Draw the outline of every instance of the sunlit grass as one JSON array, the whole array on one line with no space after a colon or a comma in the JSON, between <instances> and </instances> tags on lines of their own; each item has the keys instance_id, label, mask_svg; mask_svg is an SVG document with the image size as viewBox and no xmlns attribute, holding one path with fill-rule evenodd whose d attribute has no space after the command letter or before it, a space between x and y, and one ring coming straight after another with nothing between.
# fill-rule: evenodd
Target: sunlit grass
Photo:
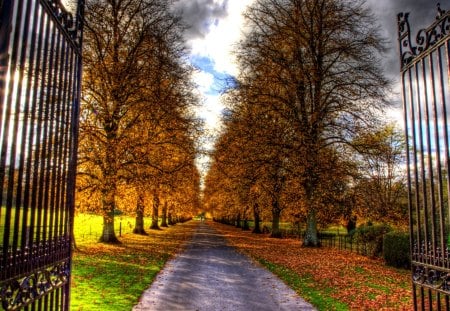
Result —
<instances>
[{"instance_id":1,"label":"sunlit grass","mask_svg":"<svg viewBox=\"0 0 450 311\"><path fill-rule=\"evenodd\" d=\"M120 310L131 310L132 306L136 304L141 294L151 283L156 274L160 271L166 261L169 257L169 253L163 256L138 249L112 246L109 248L99 248L96 253L92 248L88 253L76 252L74 256L71 310L109 310L113 311ZM146 237L140 237L138 239L145 243Z\"/></svg>"},{"instance_id":2,"label":"sunlit grass","mask_svg":"<svg viewBox=\"0 0 450 311\"><path fill-rule=\"evenodd\" d=\"M162 230L148 230L149 236L136 235L131 233L132 229L123 234L120 238L121 244L117 245L110 245L98 243L97 233L101 231L102 217L93 215L77 215L75 221L75 236L79 242L77 243L78 249L74 252L73 263L73 271L71 299L71 310L113 311L130 310L136 304L144 290L149 286L156 275L162 268L167 260L178 251L183 242L191 235L196 224L195 222L181 224ZM124 216L121 221L126 223L133 218ZM146 228L151 224L147 220Z\"/></svg>"},{"instance_id":3,"label":"sunlit grass","mask_svg":"<svg viewBox=\"0 0 450 311\"><path fill-rule=\"evenodd\" d=\"M77 244L95 243L100 239L102 232L103 221L103 217L99 215L90 214L86 214L80 213L75 216L74 223L74 232L75 240ZM135 222L135 218L130 216L124 215L115 216L115 232L118 237L133 232ZM144 222L146 225L147 232L151 222L151 217L145 217Z\"/></svg>"}]
</instances>

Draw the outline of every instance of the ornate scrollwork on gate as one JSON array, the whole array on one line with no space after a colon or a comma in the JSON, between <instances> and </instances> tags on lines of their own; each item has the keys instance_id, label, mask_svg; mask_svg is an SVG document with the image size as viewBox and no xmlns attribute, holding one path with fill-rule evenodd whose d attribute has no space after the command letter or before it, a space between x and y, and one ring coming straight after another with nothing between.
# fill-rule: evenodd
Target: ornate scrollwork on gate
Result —
<instances>
[{"instance_id":1,"label":"ornate scrollwork on gate","mask_svg":"<svg viewBox=\"0 0 450 311\"><path fill-rule=\"evenodd\" d=\"M70 276L70 265L68 261L64 261L56 264L45 269L40 270L28 276L17 279L11 280L1 287L0 292L1 303L4 310L17 310L42 297L57 288L59 288L68 283Z\"/></svg>"},{"instance_id":2,"label":"ornate scrollwork on gate","mask_svg":"<svg viewBox=\"0 0 450 311\"><path fill-rule=\"evenodd\" d=\"M428 266L415 263L413 265L413 274L412 278L414 282L419 285L431 288L445 293L450 295L450 273L446 271L443 271L435 267Z\"/></svg>"},{"instance_id":3,"label":"ornate scrollwork on gate","mask_svg":"<svg viewBox=\"0 0 450 311\"><path fill-rule=\"evenodd\" d=\"M450 259L450 253L448 247L443 250L439 247L433 248L431 243L422 242L420 246L415 242L413 246L412 261L413 272L412 279L415 284L433 289L442 292L446 294L450 294L450 270L443 267L449 267Z\"/></svg>"},{"instance_id":4,"label":"ornate scrollwork on gate","mask_svg":"<svg viewBox=\"0 0 450 311\"><path fill-rule=\"evenodd\" d=\"M418 56L432 47L438 42L450 34L450 11L441 10L439 3L437 6L438 12L437 17L437 21L428 28L419 30L413 43L411 36L411 33L409 21L409 13L402 13L398 14L398 25L401 56L401 68L402 68L410 63Z\"/></svg>"},{"instance_id":5,"label":"ornate scrollwork on gate","mask_svg":"<svg viewBox=\"0 0 450 311\"><path fill-rule=\"evenodd\" d=\"M80 40L81 36L79 32L83 29L77 24L82 22L80 18L77 18L62 5L60 0L46 0L45 2L50 11L60 24L67 32L76 43L80 44Z\"/></svg>"}]
</instances>

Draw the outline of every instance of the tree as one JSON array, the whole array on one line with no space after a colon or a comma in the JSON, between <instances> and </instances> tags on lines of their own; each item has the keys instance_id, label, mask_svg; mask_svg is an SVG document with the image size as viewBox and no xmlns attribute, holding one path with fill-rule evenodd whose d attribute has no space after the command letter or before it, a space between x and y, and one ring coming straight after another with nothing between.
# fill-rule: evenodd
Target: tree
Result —
<instances>
[{"instance_id":1,"label":"tree","mask_svg":"<svg viewBox=\"0 0 450 311\"><path fill-rule=\"evenodd\" d=\"M283 124L288 127L292 139L281 147L289 153L282 152L284 158L290 159L290 167L299 180L299 192L303 195L307 214L307 229L304 241L304 246L317 246L319 242L317 235L317 217L321 194L318 186L325 172L322 163L326 153L331 147L348 146L359 128L370 126L376 119L376 113L384 104L383 98L388 83L382 74L377 56L383 51L383 43L373 18L364 5L364 1L320 0L258 0L244 13L250 30L236 51L242 72L238 78L240 91L251 96L245 96L247 102L252 105L260 105L262 110L270 111L275 120L283 120Z\"/></svg>"},{"instance_id":2,"label":"tree","mask_svg":"<svg viewBox=\"0 0 450 311\"><path fill-rule=\"evenodd\" d=\"M360 146L361 151L358 155L360 166L360 175L355 188L360 206L360 213L370 220L406 225L408 220L407 195L407 190L405 178L402 167L405 163L405 145L403 133L392 124L389 124L375 131L367 133L363 133L355 140L354 144Z\"/></svg>"},{"instance_id":3,"label":"tree","mask_svg":"<svg viewBox=\"0 0 450 311\"><path fill-rule=\"evenodd\" d=\"M258 106L247 105L247 103L240 93L231 91L226 96L229 106L227 118L223 132L217 142L215 147L213 168L208 175L218 174L222 177L214 177L215 183L221 178L227 181L225 186L222 182L218 193L226 192L228 205L227 212L233 210L235 222L238 227L248 228L248 221L251 211L255 220L255 232L260 232L259 224L263 210L266 205L258 197L267 197L271 202L270 206L272 217L272 237L281 237L279 228L281 213L288 205L282 203L280 199L288 173L286 166L286 158L280 153L278 147L291 136L284 131L283 120L274 121L266 111L258 111ZM216 188L218 184L207 183L206 190L210 187Z\"/></svg>"},{"instance_id":4,"label":"tree","mask_svg":"<svg viewBox=\"0 0 450 311\"><path fill-rule=\"evenodd\" d=\"M82 106L80 126L80 149L78 179L83 191L97 194L101 201L98 207L104 218L103 232L101 242L118 242L114 232L114 212L119 184L128 183L138 191L137 195L141 197L142 185L148 184L155 173L169 173L185 165L172 157L170 146L181 130L188 130L188 107L194 98L190 95L189 68L183 64L183 44L179 19L171 14L168 2L160 0L93 0L86 4L84 52L84 76ZM137 197L137 217L143 214L142 198Z\"/></svg>"}]
</instances>

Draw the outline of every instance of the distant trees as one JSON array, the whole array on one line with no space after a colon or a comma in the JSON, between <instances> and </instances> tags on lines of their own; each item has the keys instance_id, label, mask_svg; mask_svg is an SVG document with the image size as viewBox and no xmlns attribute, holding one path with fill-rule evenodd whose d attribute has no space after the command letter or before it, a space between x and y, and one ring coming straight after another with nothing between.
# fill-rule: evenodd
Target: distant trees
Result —
<instances>
[{"instance_id":1,"label":"distant trees","mask_svg":"<svg viewBox=\"0 0 450 311\"><path fill-rule=\"evenodd\" d=\"M361 134L354 142L362 150L358 155L357 160L359 164L360 175L355 184L355 191L360 208L359 214L374 221L392 221L398 224L405 225L408 223L408 208L406 180L405 173L402 166L405 162L405 148L404 135L393 124L388 124L382 128Z\"/></svg>"},{"instance_id":2,"label":"distant trees","mask_svg":"<svg viewBox=\"0 0 450 311\"><path fill-rule=\"evenodd\" d=\"M172 174L192 174L188 179L193 183L199 183L199 175L193 173L195 149L196 124L189 107L197 102L192 92L193 87L190 81L191 70L184 59L186 53L182 37L182 27L178 18L170 13L169 3L159 0L118 0L113 1L95 0L87 2L85 24L83 94L81 111L78 183L80 202L87 202L82 197L95 198L92 208L104 215L102 242L117 242L114 232L114 214L119 187L126 185L134 189L135 198L133 206L137 215L136 232L142 233L143 204L148 201L148 192L152 193L153 200L157 200L160 179L168 180Z\"/></svg>"},{"instance_id":3,"label":"distant trees","mask_svg":"<svg viewBox=\"0 0 450 311\"><path fill-rule=\"evenodd\" d=\"M383 76L378 57L383 50L383 43L374 19L362 1L320 0L257 0L245 13L248 32L236 52L241 69L234 92L234 114L239 114L244 126L242 147L252 151L245 153L240 150L241 162L250 161L262 170L258 176L261 188L265 187L271 200L272 211L274 220L289 201L296 206L290 213L299 216L304 214L307 226L304 246L318 246L317 222L330 216L334 209L326 209L330 205L343 204L345 198L338 194L346 191L355 168L347 160L353 149L353 140L362 129L374 127L378 120L379 113L385 105L384 97L388 82ZM221 158L234 157L234 150Z\"/></svg>"}]
</instances>

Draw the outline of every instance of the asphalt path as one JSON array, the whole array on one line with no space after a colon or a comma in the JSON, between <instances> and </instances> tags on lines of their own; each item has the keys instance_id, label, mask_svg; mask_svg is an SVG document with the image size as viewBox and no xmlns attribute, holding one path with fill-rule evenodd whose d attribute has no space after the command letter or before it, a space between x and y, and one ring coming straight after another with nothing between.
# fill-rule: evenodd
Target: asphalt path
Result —
<instances>
[{"instance_id":1,"label":"asphalt path","mask_svg":"<svg viewBox=\"0 0 450 311\"><path fill-rule=\"evenodd\" d=\"M316 310L306 302L274 275L228 245L224 237L205 223L199 222L195 233L184 251L166 264L165 268L160 272L150 288L144 292L138 305L134 306L133 311L145 310L166 311L186 310L207 311L231 310L235 311L264 310L270 311L279 310Z\"/></svg>"}]
</instances>

